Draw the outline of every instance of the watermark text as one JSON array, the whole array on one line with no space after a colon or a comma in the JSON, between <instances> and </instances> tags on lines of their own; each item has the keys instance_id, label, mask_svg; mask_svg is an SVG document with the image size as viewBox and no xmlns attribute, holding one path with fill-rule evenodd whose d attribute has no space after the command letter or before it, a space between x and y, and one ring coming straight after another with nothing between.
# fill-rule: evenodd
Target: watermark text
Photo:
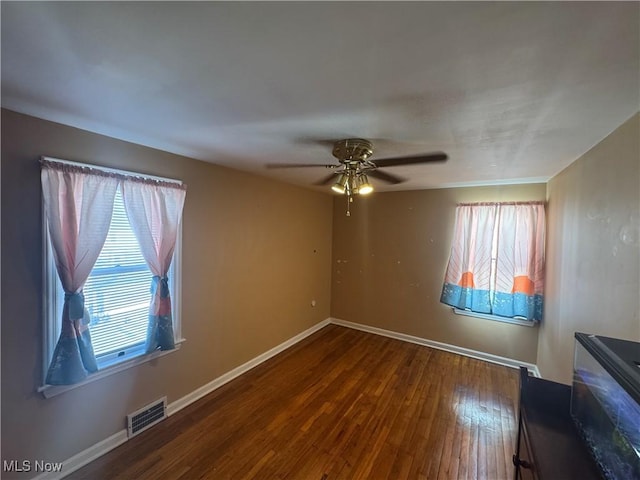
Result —
<instances>
[{"instance_id":1,"label":"watermark text","mask_svg":"<svg viewBox=\"0 0 640 480\"><path fill-rule=\"evenodd\" d=\"M63 462L52 462L41 460L3 460L2 467L2 472L35 472L39 473L44 472L61 472L63 467Z\"/></svg>"}]
</instances>

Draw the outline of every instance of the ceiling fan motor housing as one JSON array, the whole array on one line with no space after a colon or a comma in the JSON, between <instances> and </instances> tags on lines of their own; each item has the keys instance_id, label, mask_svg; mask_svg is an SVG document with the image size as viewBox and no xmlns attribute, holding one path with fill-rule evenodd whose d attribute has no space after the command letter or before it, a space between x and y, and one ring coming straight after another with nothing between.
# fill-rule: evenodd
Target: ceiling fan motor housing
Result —
<instances>
[{"instance_id":1,"label":"ceiling fan motor housing","mask_svg":"<svg viewBox=\"0 0 640 480\"><path fill-rule=\"evenodd\" d=\"M367 140L361 139L354 138L337 141L336 144L335 142L332 154L342 163L352 161L366 161L373 153L373 144Z\"/></svg>"}]
</instances>

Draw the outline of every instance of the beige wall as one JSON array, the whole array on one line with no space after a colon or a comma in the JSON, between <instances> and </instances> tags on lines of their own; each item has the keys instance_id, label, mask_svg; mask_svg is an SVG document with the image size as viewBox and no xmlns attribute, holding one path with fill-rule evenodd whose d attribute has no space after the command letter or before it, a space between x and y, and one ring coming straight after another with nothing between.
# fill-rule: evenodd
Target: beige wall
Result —
<instances>
[{"instance_id":1,"label":"beige wall","mask_svg":"<svg viewBox=\"0 0 640 480\"><path fill-rule=\"evenodd\" d=\"M548 183L548 225L545 321L540 331L538 350L538 365L544 377L565 383L571 383L574 341L573 334L577 331L640 341L640 242L640 116L637 114Z\"/></svg>"},{"instance_id":2,"label":"beige wall","mask_svg":"<svg viewBox=\"0 0 640 480\"><path fill-rule=\"evenodd\" d=\"M330 196L97 135L3 110L2 115L2 333L2 459L62 461L123 429L126 414L166 394L171 403L225 373L327 318L330 312L332 200ZM42 306L42 258L41 201L38 156L45 155L181 179L188 185L183 222L183 265L182 302L183 336L187 339L180 351L46 400L34 390L41 384ZM310 307L314 298L318 306Z\"/></svg>"},{"instance_id":3,"label":"beige wall","mask_svg":"<svg viewBox=\"0 0 640 480\"><path fill-rule=\"evenodd\" d=\"M536 357L538 328L503 323L454 314L451 308L439 302L452 236L456 202L545 200L545 184L518 185L378 193L354 201L350 218L345 215L345 202L343 196L334 199L332 300L331 311L333 317L531 363L535 363Z\"/></svg>"}]
</instances>

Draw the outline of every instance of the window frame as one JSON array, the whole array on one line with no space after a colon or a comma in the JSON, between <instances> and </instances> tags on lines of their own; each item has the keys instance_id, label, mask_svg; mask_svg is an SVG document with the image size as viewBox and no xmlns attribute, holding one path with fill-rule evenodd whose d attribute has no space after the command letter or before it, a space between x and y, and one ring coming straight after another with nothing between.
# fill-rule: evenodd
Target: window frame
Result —
<instances>
[{"instance_id":1,"label":"window frame","mask_svg":"<svg viewBox=\"0 0 640 480\"><path fill-rule=\"evenodd\" d=\"M47 398L94 381L165 355L177 351L185 340L182 336L181 306L182 294L182 221L178 228L173 258L168 274L171 299L175 349L145 354L143 344L128 348L128 352L124 356L117 353L105 355L98 361L99 371L90 374L83 381L70 385L49 385L44 382L51 359L61 331L60 318L64 295L56 269L50 238L43 197L41 205L43 262L43 302L42 383L37 390ZM143 174L135 172L70 161L49 157L41 157L43 159L81 167L86 167L116 174L173 183L182 184L180 180Z\"/></svg>"},{"instance_id":2,"label":"window frame","mask_svg":"<svg viewBox=\"0 0 640 480\"><path fill-rule=\"evenodd\" d=\"M481 313L470 310L466 310L460 309L456 307L450 307L455 315L459 315L473 317L478 318L505 323L518 325L530 327L535 327L540 323L537 321L529 321L522 317L505 317L497 315Z\"/></svg>"}]
</instances>

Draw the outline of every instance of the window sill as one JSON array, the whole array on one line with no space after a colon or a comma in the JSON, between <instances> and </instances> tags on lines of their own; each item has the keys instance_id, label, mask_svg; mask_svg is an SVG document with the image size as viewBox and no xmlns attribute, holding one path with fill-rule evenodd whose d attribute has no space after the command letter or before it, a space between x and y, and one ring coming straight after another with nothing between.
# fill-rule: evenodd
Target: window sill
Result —
<instances>
[{"instance_id":1,"label":"window sill","mask_svg":"<svg viewBox=\"0 0 640 480\"><path fill-rule=\"evenodd\" d=\"M110 366L90 375L84 381L71 385L43 385L36 390L43 394L44 398L50 398L58 395L117 373L142 364L177 351L181 346L185 339L181 339L176 342L175 348L171 350L159 351L146 355L142 355L129 359L117 364Z\"/></svg>"},{"instance_id":2,"label":"window sill","mask_svg":"<svg viewBox=\"0 0 640 480\"><path fill-rule=\"evenodd\" d=\"M452 308L453 312L458 315L461 315L479 318L505 323L514 324L523 326L532 327L536 326L538 322L523 319L515 318L503 317L495 315L479 313L467 310L463 310L455 308Z\"/></svg>"}]
</instances>

